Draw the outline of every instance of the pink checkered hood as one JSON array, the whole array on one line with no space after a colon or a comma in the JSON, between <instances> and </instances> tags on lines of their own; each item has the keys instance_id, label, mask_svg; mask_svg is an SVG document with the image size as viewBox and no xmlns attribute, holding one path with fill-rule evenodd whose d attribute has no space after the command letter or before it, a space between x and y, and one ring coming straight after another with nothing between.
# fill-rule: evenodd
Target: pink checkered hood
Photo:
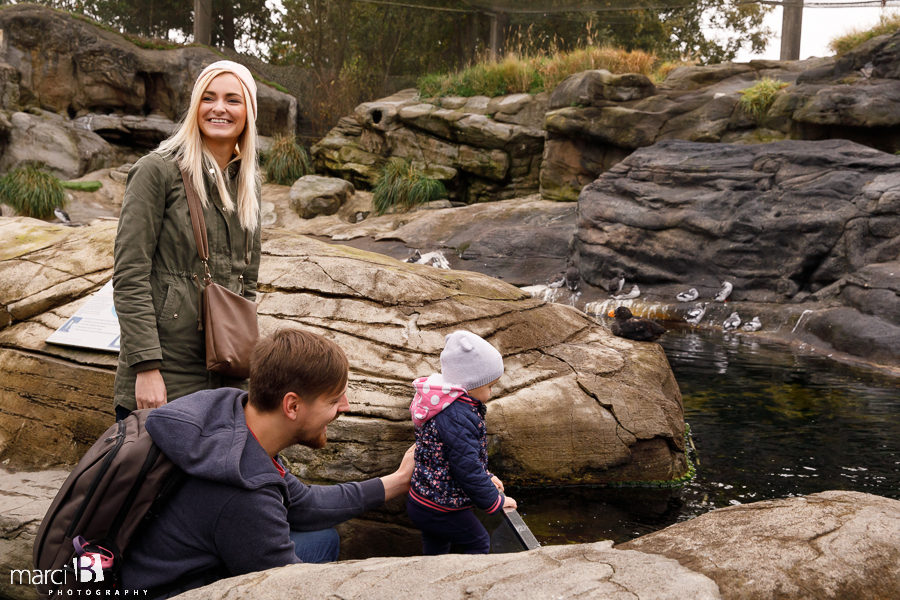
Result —
<instances>
[{"instance_id":1,"label":"pink checkered hood","mask_svg":"<svg viewBox=\"0 0 900 600\"><path fill-rule=\"evenodd\" d=\"M412 382L416 392L410 407L413 422L416 427L420 426L439 413L457 399L468 392L462 387L445 382L441 374L433 374L427 377L420 377Z\"/></svg>"}]
</instances>

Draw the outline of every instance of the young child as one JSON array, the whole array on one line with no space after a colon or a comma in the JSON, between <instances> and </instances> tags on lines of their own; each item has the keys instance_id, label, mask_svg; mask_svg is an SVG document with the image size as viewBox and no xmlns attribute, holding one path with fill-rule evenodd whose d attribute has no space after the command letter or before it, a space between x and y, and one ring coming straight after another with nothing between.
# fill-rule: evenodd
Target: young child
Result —
<instances>
[{"instance_id":1,"label":"young child","mask_svg":"<svg viewBox=\"0 0 900 600\"><path fill-rule=\"evenodd\" d=\"M441 373L416 379L413 383L416 393L410 407L416 435L415 468L407 501L407 512L414 525L422 531L424 555L449 554L452 545L465 554L482 554L490 551L490 538L487 531L474 514L473 505L493 515L507 507L516 509L516 501L503 495L503 483L487 470L486 431L484 417L486 410L485 402L491 398L493 384L502 376L504 369L501 354L481 337L460 329L447 336L441 356Z\"/></svg>"}]
</instances>

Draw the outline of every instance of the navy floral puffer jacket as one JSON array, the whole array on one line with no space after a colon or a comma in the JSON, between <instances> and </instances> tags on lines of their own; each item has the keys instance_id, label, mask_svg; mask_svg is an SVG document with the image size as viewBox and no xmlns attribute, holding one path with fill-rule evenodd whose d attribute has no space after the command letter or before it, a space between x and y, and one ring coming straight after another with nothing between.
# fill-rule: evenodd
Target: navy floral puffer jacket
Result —
<instances>
[{"instance_id":1,"label":"navy floral puffer jacket","mask_svg":"<svg viewBox=\"0 0 900 600\"><path fill-rule=\"evenodd\" d=\"M411 483L410 495L412 499L429 508L442 512L465 509L474 505L492 514L501 510L505 499L491 481L492 474L487 470L486 429L484 417L486 408L484 404L468 396L463 389L443 384L438 374L418 379L413 383L417 390L411 409L416 428L415 468Z\"/></svg>"}]
</instances>

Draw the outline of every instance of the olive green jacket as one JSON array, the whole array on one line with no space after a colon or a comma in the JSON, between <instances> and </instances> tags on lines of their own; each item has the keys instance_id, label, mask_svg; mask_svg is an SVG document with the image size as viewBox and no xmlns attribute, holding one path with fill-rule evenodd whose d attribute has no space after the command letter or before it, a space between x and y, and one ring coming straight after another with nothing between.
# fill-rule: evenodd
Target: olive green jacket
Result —
<instances>
[{"instance_id":1,"label":"olive green jacket","mask_svg":"<svg viewBox=\"0 0 900 600\"><path fill-rule=\"evenodd\" d=\"M137 372L159 367L165 381L168 401L195 391L227 385L240 386L244 380L227 379L206 370L204 332L198 329L200 286L204 270L197 252L184 185L175 159L154 151L138 160L129 173L115 241L113 282L115 308L121 329L120 352L115 384L114 403L133 410L136 406L134 387ZM211 177L206 176L206 191L210 201L204 210L209 246L209 269L215 282L247 297L255 300L260 256L260 227L250 234L241 228L236 211L225 213ZM236 188L235 182L226 176L231 194Z\"/></svg>"}]
</instances>

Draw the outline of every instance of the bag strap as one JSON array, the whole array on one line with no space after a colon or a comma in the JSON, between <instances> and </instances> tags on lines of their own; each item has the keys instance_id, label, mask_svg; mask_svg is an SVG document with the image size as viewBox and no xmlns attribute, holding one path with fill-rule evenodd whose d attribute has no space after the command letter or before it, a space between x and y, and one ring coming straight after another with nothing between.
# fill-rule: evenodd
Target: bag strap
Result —
<instances>
[{"instance_id":1,"label":"bag strap","mask_svg":"<svg viewBox=\"0 0 900 600\"><path fill-rule=\"evenodd\" d=\"M204 266L205 272L205 279L207 283L211 280L211 275L208 264L209 254L207 233L201 203L196 191L192 184L190 179L184 169L180 167L180 170L186 194L191 217L191 223L199 256Z\"/></svg>"}]
</instances>

